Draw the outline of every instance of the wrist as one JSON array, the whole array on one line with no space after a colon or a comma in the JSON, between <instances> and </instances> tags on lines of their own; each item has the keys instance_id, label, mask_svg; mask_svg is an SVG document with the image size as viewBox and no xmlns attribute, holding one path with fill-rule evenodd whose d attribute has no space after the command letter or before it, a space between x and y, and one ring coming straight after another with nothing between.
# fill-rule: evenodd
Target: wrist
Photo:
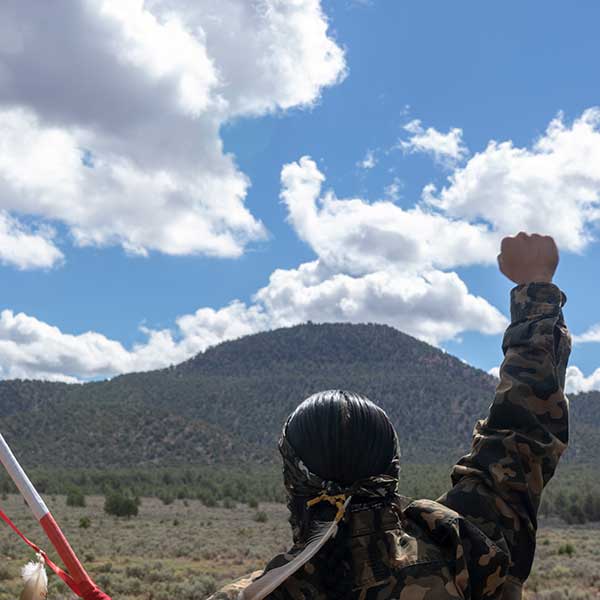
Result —
<instances>
[{"instance_id":1,"label":"wrist","mask_svg":"<svg viewBox=\"0 0 600 600\"><path fill-rule=\"evenodd\" d=\"M525 278L517 283L520 285L526 285L534 283L542 283L549 284L553 283L553 276L539 276L533 276Z\"/></svg>"},{"instance_id":2,"label":"wrist","mask_svg":"<svg viewBox=\"0 0 600 600\"><path fill-rule=\"evenodd\" d=\"M545 282L538 281L520 284L511 290L511 319L513 323L528 319L544 316L558 315L567 298L556 285L551 282Z\"/></svg>"}]
</instances>

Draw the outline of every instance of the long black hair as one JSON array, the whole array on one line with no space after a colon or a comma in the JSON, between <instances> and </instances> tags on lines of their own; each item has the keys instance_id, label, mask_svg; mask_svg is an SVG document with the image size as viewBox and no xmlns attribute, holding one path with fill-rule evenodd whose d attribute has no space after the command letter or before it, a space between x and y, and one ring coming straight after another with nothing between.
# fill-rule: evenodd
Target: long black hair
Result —
<instances>
[{"instance_id":1,"label":"long black hair","mask_svg":"<svg viewBox=\"0 0 600 600\"><path fill-rule=\"evenodd\" d=\"M312 395L299 405L289 418L284 434L297 455L309 470L323 479L345 487L368 478L390 472L390 465L398 456L397 438L393 427L386 413L363 395L343 390L328 390ZM353 583L352 560L348 528L341 524L337 536L328 542L319 555L319 574L322 588L330 599L349 597ZM333 507L321 504L313 508L306 507L308 498L288 489L288 504L296 544L306 542L310 536L314 522L332 519Z\"/></svg>"},{"instance_id":2,"label":"long black hair","mask_svg":"<svg viewBox=\"0 0 600 600\"><path fill-rule=\"evenodd\" d=\"M385 472L396 453L396 439L394 429L386 413L366 397L356 393L342 390L329 390L314 394L299 405L288 421L287 430L288 440L310 470L324 479L347 485L359 480Z\"/></svg>"}]
</instances>

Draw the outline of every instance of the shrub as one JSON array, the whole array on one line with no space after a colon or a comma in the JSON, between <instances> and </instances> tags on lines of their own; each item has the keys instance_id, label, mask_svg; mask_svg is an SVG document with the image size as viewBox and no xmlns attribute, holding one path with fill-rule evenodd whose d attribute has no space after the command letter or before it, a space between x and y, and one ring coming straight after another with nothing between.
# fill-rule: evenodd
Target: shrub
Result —
<instances>
[{"instance_id":1,"label":"shrub","mask_svg":"<svg viewBox=\"0 0 600 600\"><path fill-rule=\"evenodd\" d=\"M175 496L172 493L168 492L164 492L159 495L160 499L164 505L168 505L172 504L175 500Z\"/></svg>"},{"instance_id":2,"label":"shrub","mask_svg":"<svg viewBox=\"0 0 600 600\"><path fill-rule=\"evenodd\" d=\"M125 571L127 578L136 578L140 580L144 579L146 575L146 571L144 567L140 566L128 566Z\"/></svg>"},{"instance_id":3,"label":"shrub","mask_svg":"<svg viewBox=\"0 0 600 600\"><path fill-rule=\"evenodd\" d=\"M108 573L112 572L113 568L112 563L109 562L101 565L96 568L97 572L102 573Z\"/></svg>"},{"instance_id":4,"label":"shrub","mask_svg":"<svg viewBox=\"0 0 600 600\"><path fill-rule=\"evenodd\" d=\"M91 525L91 521L89 517L85 516L85 517L80 518L79 525L80 528L84 529L88 529Z\"/></svg>"},{"instance_id":5,"label":"shrub","mask_svg":"<svg viewBox=\"0 0 600 600\"><path fill-rule=\"evenodd\" d=\"M84 494L78 489L72 489L67 493L66 500L66 505L72 507L86 507L86 502Z\"/></svg>"},{"instance_id":6,"label":"shrub","mask_svg":"<svg viewBox=\"0 0 600 600\"><path fill-rule=\"evenodd\" d=\"M199 498L206 507L216 507L217 505L217 501L214 495L210 493L205 493L197 495Z\"/></svg>"},{"instance_id":7,"label":"shrub","mask_svg":"<svg viewBox=\"0 0 600 600\"><path fill-rule=\"evenodd\" d=\"M254 521L258 522L259 523L265 523L269 520L268 519L267 513L263 511L258 511L254 516Z\"/></svg>"},{"instance_id":8,"label":"shrub","mask_svg":"<svg viewBox=\"0 0 600 600\"><path fill-rule=\"evenodd\" d=\"M567 555L570 557L575 553L575 549L573 545L571 543L567 543L562 545L561 545L558 550L558 554L561 555Z\"/></svg>"},{"instance_id":9,"label":"shrub","mask_svg":"<svg viewBox=\"0 0 600 600\"><path fill-rule=\"evenodd\" d=\"M118 492L108 494L105 498L104 510L107 514L119 517L129 517L138 515L138 503L135 498L132 498Z\"/></svg>"},{"instance_id":10,"label":"shrub","mask_svg":"<svg viewBox=\"0 0 600 600\"><path fill-rule=\"evenodd\" d=\"M226 497L223 501L223 508L228 509L235 509L236 505L235 501L231 498L230 497Z\"/></svg>"}]
</instances>

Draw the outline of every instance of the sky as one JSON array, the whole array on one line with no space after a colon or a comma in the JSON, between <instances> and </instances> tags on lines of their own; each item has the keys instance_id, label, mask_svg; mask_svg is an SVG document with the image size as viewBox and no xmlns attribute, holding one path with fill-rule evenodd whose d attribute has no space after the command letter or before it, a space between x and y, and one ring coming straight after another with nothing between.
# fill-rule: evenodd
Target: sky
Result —
<instances>
[{"instance_id":1,"label":"sky","mask_svg":"<svg viewBox=\"0 0 600 600\"><path fill-rule=\"evenodd\" d=\"M572 6L553 0L501 3L370 0L97 0L31 3L3 0L0 11L0 378L29 378L79 382L176 364L218 342L310 320L386 323L437 346L488 372L501 364L501 335L508 324L510 283L495 267L500 240L521 230L554 235L562 255L555 281L569 297L564 313L575 340L567 391L600 390L600 78L598 74L600 4L587 0Z\"/></svg>"}]
</instances>

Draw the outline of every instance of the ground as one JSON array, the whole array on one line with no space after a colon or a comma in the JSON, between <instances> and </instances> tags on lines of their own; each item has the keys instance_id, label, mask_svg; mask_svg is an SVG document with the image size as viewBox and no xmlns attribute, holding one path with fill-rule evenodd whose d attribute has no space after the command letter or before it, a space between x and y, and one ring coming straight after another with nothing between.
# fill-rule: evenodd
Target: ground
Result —
<instances>
[{"instance_id":1,"label":"ground","mask_svg":"<svg viewBox=\"0 0 600 600\"><path fill-rule=\"evenodd\" d=\"M48 499L54 515L94 579L116 600L202 600L224 582L261 567L268 558L285 548L289 537L286 507L278 504L262 504L256 509L241 504L233 508L207 508L198 501L177 500L167 506L157 499L143 498L139 516L129 519L108 518L103 512L103 498L88 496L86 508L67 507L63 496ZM600 598L600 524L572 526L555 521L541 524L536 562L525 595L526 600L582 600ZM5 525L0 525L0 600L16 600L20 589L19 572L22 565L34 555ZM12 495L0 502L0 506L31 539L47 549L48 544L20 497ZM71 598L64 586L52 574L48 600L64 600ZM90 522L88 528L81 527L81 521L87 517Z\"/></svg>"}]
</instances>

